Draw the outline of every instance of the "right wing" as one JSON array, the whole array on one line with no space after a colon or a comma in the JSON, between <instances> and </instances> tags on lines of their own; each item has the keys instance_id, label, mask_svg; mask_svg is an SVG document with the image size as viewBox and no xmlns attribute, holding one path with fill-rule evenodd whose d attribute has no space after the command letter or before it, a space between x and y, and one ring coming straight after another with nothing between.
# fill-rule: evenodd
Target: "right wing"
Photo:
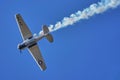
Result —
<instances>
[{"instance_id":1,"label":"right wing","mask_svg":"<svg viewBox=\"0 0 120 80\"><path fill-rule=\"evenodd\" d=\"M32 33L31 32L25 23L20 14L17 14L16 16L16 20L18 24L21 35L23 39L24 40L25 40L32 37Z\"/></svg>"},{"instance_id":2,"label":"right wing","mask_svg":"<svg viewBox=\"0 0 120 80\"><path fill-rule=\"evenodd\" d=\"M42 70L44 71L46 68L46 66L43 58L41 53L37 44L33 46L29 48L28 47L29 51L38 65L41 69Z\"/></svg>"}]
</instances>

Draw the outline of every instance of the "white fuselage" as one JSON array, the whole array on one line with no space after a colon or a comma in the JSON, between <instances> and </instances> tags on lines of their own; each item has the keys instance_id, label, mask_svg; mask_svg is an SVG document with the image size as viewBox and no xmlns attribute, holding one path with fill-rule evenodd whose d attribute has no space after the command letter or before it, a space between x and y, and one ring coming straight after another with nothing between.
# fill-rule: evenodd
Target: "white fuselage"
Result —
<instances>
[{"instance_id":1,"label":"white fuselage","mask_svg":"<svg viewBox=\"0 0 120 80\"><path fill-rule=\"evenodd\" d=\"M47 35L48 33L44 34L43 34L36 36L38 35L35 35L32 37L25 40L20 44L18 44L18 49L20 49L21 50L26 48L27 46L29 48L37 44L37 42Z\"/></svg>"}]
</instances>

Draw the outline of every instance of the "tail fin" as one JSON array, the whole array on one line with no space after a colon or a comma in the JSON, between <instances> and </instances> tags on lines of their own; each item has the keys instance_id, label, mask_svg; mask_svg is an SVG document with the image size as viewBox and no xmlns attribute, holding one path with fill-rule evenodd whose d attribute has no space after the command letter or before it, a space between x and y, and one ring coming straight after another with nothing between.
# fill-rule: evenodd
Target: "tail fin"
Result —
<instances>
[{"instance_id":1,"label":"tail fin","mask_svg":"<svg viewBox=\"0 0 120 80\"><path fill-rule=\"evenodd\" d=\"M50 35L49 30L47 26L45 24L43 27L43 33L47 35L45 36L49 42L53 42L53 38L51 34Z\"/></svg>"}]
</instances>

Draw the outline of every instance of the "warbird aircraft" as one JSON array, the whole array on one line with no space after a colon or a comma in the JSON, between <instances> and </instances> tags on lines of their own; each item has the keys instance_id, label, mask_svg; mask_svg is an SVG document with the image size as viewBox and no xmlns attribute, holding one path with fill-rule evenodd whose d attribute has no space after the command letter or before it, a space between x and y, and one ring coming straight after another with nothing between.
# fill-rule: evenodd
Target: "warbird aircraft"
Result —
<instances>
[{"instance_id":1,"label":"warbird aircraft","mask_svg":"<svg viewBox=\"0 0 120 80\"><path fill-rule=\"evenodd\" d=\"M46 68L46 65L43 58L41 53L37 44L38 41L45 37L46 37L46 38L49 42L53 42L53 38L49 31L48 27L45 25L42 27L42 33L41 34L37 36L38 35L32 35L31 31L29 29L26 24L23 20L23 19L20 14L16 14L18 15L15 15L17 23L18 23L18 26L22 37L23 41L22 43L18 44L18 48L20 51L26 48L28 48L29 51L38 65L41 69L43 72Z\"/></svg>"}]
</instances>

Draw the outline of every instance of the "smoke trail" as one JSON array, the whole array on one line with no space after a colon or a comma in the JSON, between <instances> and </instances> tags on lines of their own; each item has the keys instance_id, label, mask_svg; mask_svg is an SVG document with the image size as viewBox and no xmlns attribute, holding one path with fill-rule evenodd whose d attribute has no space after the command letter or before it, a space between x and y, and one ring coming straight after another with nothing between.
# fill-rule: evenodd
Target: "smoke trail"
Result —
<instances>
[{"instance_id":1,"label":"smoke trail","mask_svg":"<svg viewBox=\"0 0 120 80\"><path fill-rule=\"evenodd\" d=\"M100 3L99 1L96 5L95 3L91 5L87 8L82 11L78 11L75 13L70 15L70 17L64 17L63 20L58 22L54 25L50 25L49 28L50 32L52 32L62 28L66 27L75 23L83 19L87 19L92 16L96 14L98 14L102 13L107 10L111 8L116 8L119 4L120 6L120 0L102 0Z\"/></svg>"}]
</instances>

